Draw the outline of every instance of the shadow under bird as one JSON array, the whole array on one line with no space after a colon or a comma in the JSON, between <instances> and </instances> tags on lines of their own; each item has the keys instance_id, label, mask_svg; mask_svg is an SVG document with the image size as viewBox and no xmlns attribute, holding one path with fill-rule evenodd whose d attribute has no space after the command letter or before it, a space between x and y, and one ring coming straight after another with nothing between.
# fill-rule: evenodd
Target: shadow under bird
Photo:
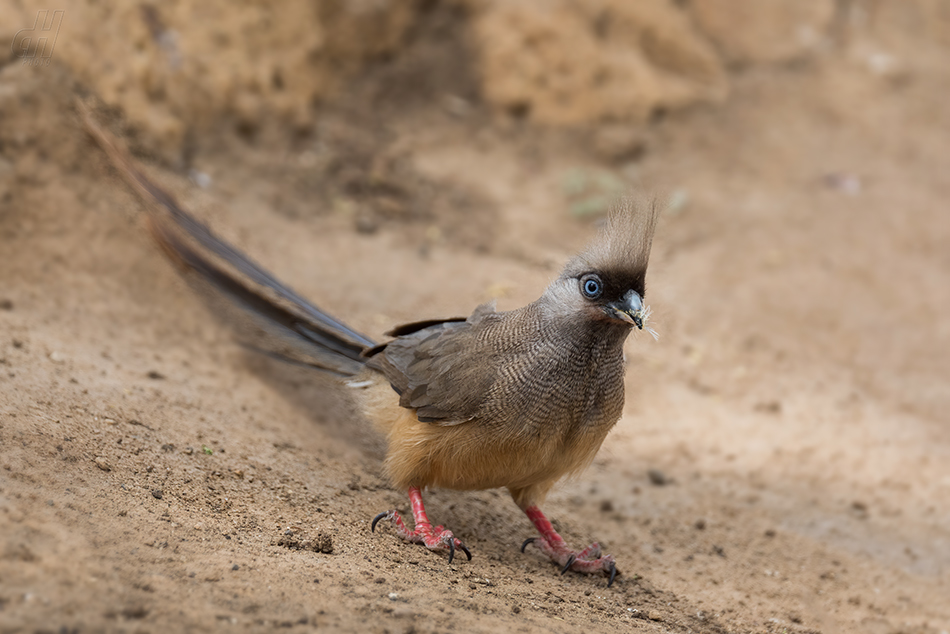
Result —
<instances>
[{"instance_id":1,"label":"shadow under bird","mask_svg":"<svg viewBox=\"0 0 950 634\"><path fill-rule=\"evenodd\" d=\"M568 546L539 507L556 481L587 466L621 415L624 402L623 343L633 328L643 329L650 311L643 302L647 267L659 205L625 201L612 213L604 231L589 248L572 259L539 299L519 309L497 313L492 305L480 305L469 317L421 321L393 328L388 342L376 344L299 296L232 246L214 235L148 178L131 158L94 122L85 104L78 104L87 129L149 209L148 226L154 238L186 278L214 296L256 329L257 347L281 359L334 373L354 394L356 403L388 441L384 470L394 486L408 492L414 523L410 529L396 509L379 514L371 526L387 520L402 539L447 551L450 562L458 549L471 558L470 551L451 531L429 522L422 495L427 486L469 491L505 487L536 528L539 535L523 542L522 551L531 543L562 568L583 573L604 572L612 583L618 572L615 562L596 542L579 551Z\"/></svg>"}]
</instances>

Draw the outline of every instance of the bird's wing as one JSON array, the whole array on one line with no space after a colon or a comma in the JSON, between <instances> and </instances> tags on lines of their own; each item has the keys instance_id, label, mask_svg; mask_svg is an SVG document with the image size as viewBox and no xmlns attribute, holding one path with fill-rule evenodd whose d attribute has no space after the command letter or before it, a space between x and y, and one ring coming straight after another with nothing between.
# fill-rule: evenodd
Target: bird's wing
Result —
<instances>
[{"instance_id":1,"label":"bird's wing","mask_svg":"<svg viewBox=\"0 0 950 634\"><path fill-rule=\"evenodd\" d=\"M452 318L436 319L425 320L398 325L385 333L384 334L391 337L401 337L413 334L423 330L427 330L443 324L458 322L464 322L468 319L464 317L456 317ZM376 345L365 350L362 356L366 358L374 357L387 348L392 341L388 341Z\"/></svg>"},{"instance_id":2,"label":"bird's wing","mask_svg":"<svg viewBox=\"0 0 950 634\"><path fill-rule=\"evenodd\" d=\"M498 364L494 362L497 355L488 337L481 337L482 329L489 327L498 317L491 306L481 306L466 321L450 320L433 323L414 329L375 349L368 364L381 371L399 394L401 406L414 409L420 421L449 425L464 423L476 416L497 377ZM394 332L404 332L401 327Z\"/></svg>"},{"instance_id":3,"label":"bird's wing","mask_svg":"<svg viewBox=\"0 0 950 634\"><path fill-rule=\"evenodd\" d=\"M393 328L384 334L393 337L399 337L415 333L428 328L442 324L456 322L465 322L469 318L463 317L452 317L454 318L437 319L433 319L414 322L399 325Z\"/></svg>"}]
</instances>

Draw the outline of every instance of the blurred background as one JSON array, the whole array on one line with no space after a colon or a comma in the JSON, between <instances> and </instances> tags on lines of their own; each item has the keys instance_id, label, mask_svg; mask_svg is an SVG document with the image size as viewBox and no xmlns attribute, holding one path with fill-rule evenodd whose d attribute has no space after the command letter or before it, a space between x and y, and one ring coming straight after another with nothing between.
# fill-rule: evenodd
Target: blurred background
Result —
<instances>
[{"instance_id":1,"label":"blurred background","mask_svg":"<svg viewBox=\"0 0 950 634\"><path fill-rule=\"evenodd\" d=\"M946 633L950 628L950 215L950 4L943 0L548 0L386 0L74 2L59 7L29 0L0 0L0 150L0 631L243 627L389 631L592 630ZM150 244L135 201L82 130L73 102L90 99L98 118L192 211L308 298L376 339L396 322L466 314L486 300L506 310L534 300L571 254L585 245L616 196L632 190L664 201L646 292L661 339L634 336L627 345L627 411L589 471L553 493L548 511L575 543L601 539L626 573L616 593L597 578L560 577L543 561L515 549L531 529L502 492L433 492L430 513L468 543L477 558L445 567L443 559L368 531L366 519L405 500L383 480L375 455L354 443L350 409L327 380L262 363L242 353Z\"/></svg>"}]
</instances>

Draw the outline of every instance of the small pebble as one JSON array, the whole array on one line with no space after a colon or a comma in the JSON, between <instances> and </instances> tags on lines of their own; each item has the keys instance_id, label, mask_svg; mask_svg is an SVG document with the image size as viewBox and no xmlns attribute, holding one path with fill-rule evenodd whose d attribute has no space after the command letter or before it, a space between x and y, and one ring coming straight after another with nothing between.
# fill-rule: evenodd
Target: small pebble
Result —
<instances>
[{"instance_id":1,"label":"small pebble","mask_svg":"<svg viewBox=\"0 0 950 634\"><path fill-rule=\"evenodd\" d=\"M854 174L842 173L833 173L825 175L824 180L825 184L830 188L845 194L854 196L860 194L862 189L862 183L860 178Z\"/></svg>"},{"instance_id":2,"label":"small pebble","mask_svg":"<svg viewBox=\"0 0 950 634\"><path fill-rule=\"evenodd\" d=\"M154 498L158 499L162 499L163 497L163 491L160 489L153 489L151 493Z\"/></svg>"},{"instance_id":3,"label":"small pebble","mask_svg":"<svg viewBox=\"0 0 950 634\"><path fill-rule=\"evenodd\" d=\"M464 98L454 94L447 94L443 99L443 105L446 111L453 116L461 118L470 114L472 110L472 104Z\"/></svg>"},{"instance_id":4,"label":"small pebble","mask_svg":"<svg viewBox=\"0 0 950 634\"><path fill-rule=\"evenodd\" d=\"M355 218L355 228L358 233L366 235L370 235L376 233L379 228L379 220L374 213L366 211L360 211Z\"/></svg>"},{"instance_id":5,"label":"small pebble","mask_svg":"<svg viewBox=\"0 0 950 634\"><path fill-rule=\"evenodd\" d=\"M634 161L643 157L647 147L647 140L639 127L619 125L605 125L596 131L593 137L593 150L599 158L612 163L621 163L627 161Z\"/></svg>"},{"instance_id":6,"label":"small pebble","mask_svg":"<svg viewBox=\"0 0 950 634\"><path fill-rule=\"evenodd\" d=\"M657 486L664 486L670 482L666 475L661 471L657 469L648 469L648 476L651 483Z\"/></svg>"},{"instance_id":7,"label":"small pebble","mask_svg":"<svg viewBox=\"0 0 950 634\"><path fill-rule=\"evenodd\" d=\"M667 205L667 215L676 215L683 211L689 203L689 194L687 190L683 189L676 189L670 196Z\"/></svg>"},{"instance_id":8,"label":"small pebble","mask_svg":"<svg viewBox=\"0 0 950 634\"><path fill-rule=\"evenodd\" d=\"M207 173L201 172L193 168L189 170L189 178L193 183L202 189L207 189L212 184L212 178Z\"/></svg>"}]
</instances>

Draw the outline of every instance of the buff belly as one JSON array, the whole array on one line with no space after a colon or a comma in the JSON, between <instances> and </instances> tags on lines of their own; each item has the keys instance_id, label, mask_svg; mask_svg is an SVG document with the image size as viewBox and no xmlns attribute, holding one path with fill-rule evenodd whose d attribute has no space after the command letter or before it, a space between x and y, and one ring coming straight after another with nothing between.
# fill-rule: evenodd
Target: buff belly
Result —
<instances>
[{"instance_id":1,"label":"buff belly","mask_svg":"<svg viewBox=\"0 0 950 634\"><path fill-rule=\"evenodd\" d=\"M588 429L586 433L566 435L554 432L542 438L519 438L498 427L490 428L477 419L456 425L444 425L418 421L414 410L399 406L397 396L387 381L377 374L368 372L358 384L364 386L360 389L359 400L365 415L387 439L388 446L385 470L394 485L401 488L434 486L462 490L475 490L508 487L517 501L521 498L537 504L557 480L567 474L579 471L590 463L614 421Z\"/></svg>"}]
</instances>

